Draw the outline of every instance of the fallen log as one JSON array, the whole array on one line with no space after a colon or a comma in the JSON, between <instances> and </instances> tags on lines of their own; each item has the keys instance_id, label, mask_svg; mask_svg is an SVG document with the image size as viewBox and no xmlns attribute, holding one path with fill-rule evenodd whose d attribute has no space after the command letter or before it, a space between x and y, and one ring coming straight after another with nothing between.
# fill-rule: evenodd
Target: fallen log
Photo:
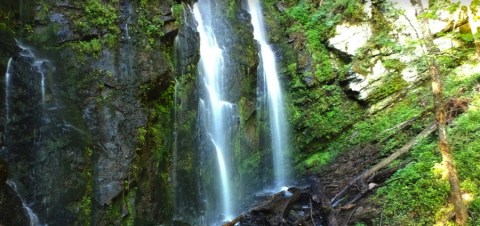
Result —
<instances>
[{"instance_id":1,"label":"fallen log","mask_svg":"<svg viewBox=\"0 0 480 226\"><path fill-rule=\"evenodd\" d=\"M358 195L353 199L358 200L365 193L369 190L368 187L369 178L373 175L379 170L383 168L402 155L408 152L413 146L426 137L432 133L436 128L436 124L431 124L414 138L393 153L389 156L370 168L359 175L349 183L336 195L334 197L329 203L335 208L340 202L342 197L349 191L352 186L357 185L359 189L361 194ZM347 202L350 204L353 202Z\"/></svg>"},{"instance_id":2,"label":"fallen log","mask_svg":"<svg viewBox=\"0 0 480 226\"><path fill-rule=\"evenodd\" d=\"M256 207L255 207L247 212L240 215L235 218L229 222L224 223L223 226L233 226L238 223L241 222L247 218L254 218L259 215L264 218L271 225L282 225L284 220L284 216L286 211L290 205L294 203L299 198L301 193L300 189L292 187L287 191L283 191L275 194L268 200Z\"/></svg>"},{"instance_id":3,"label":"fallen log","mask_svg":"<svg viewBox=\"0 0 480 226\"><path fill-rule=\"evenodd\" d=\"M308 178L309 185L310 183L311 198L314 202L322 206L322 208L327 214L327 222L328 226L337 226L338 224L336 217L335 211L332 207L329 199L325 191L325 188L321 182L320 178L312 176ZM313 209L312 205L310 209ZM312 220L313 222L313 218L312 216Z\"/></svg>"}]
</instances>

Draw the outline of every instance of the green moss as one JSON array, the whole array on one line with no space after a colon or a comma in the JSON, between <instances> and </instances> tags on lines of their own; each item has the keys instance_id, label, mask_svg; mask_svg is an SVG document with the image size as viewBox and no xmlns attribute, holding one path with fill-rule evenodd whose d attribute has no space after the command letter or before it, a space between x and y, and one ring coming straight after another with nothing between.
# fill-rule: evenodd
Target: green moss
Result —
<instances>
[{"instance_id":1,"label":"green moss","mask_svg":"<svg viewBox=\"0 0 480 226\"><path fill-rule=\"evenodd\" d=\"M384 224L393 225L432 225L438 221L448 218L447 214L451 208L448 197L449 191L448 181L442 177L441 157L437 145L437 137L434 136L421 142L412 150L410 158L411 163L392 177L387 183L386 187L380 189L375 200L383 205L383 214L382 219ZM477 122L480 118L480 97L476 89L480 80L480 75L476 68L479 62L466 60L463 56L474 54L474 49L466 49L462 47L451 51L458 52L459 62L440 64L444 82L445 94L447 99L453 98L472 101L467 111L451 123L448 131L450 144L452 149L463 192L472 198L466 202L470 213L469 225L479 225L480 207L480 179L480 168L478 167L480 143L477 138L480 133L480 127ZM451 50L440 54L449 57ZM423 101L414 99L417 105ZM378 216L377 223L381 220ZM413 96L417 94L409 94Z\"/></svg>"},{"instance_id":2,"label":"green moss","mask_svg":"<svg viewBox=\"0 0 480 226\"><path fill-rule=\"evenodd\" d=\"M84 178L86 182L85 190L83 196L78 205L79 205L79 221L84 225L89 225L91 224L90 220L92 215L93 201L93 182L92 169L90 161L92 159L93 153L93 149L88 147L85 151L86 155L86 159L90 160L89 161L84 173Z\"/></svg>"},{"instance_id":3,"label":"green moss","mask_svg":"<svg viewBox=\"0 0 480 226\"><path fill-rule=\"evenodd\" d=\"M76 8L77 6L80 11L66 14L73 23L73 27L74 31L82 36L88 36L92 38L77 41L66 44L78 52L81 59L84 59L88 57L99 57L100 53L105 47L114 48L117 46L120 30L118 26L119 5L119 1L115 0L106 2L99 0L88 0L82 3L76 2L72 3ZM58 29L58 25L54 23L50 25L47 33L43 34L44 38L38 37L32 38L40 42L47 42L53 39L52 34L55 34L55 30ZM41 18L48 18L48 14L49 4L42 0L39 13Z\"/></svg>"},{"instance_id":4,"label":"green moss","mask_svg":"<svg viewBox=\"0 0 480 226\"><path fill-rule=\"evenodd\" d=\"M145 136L147 132L147 130L143 127L142 127L138 129L137 132L137 142L141 144L145 143L145 138L146 140Z\"/></svg>"},{"instance_id":5,"label":"green moss","mask_svg":"<svg viewBox=\"0 0 480 226\"><path fill-rule=\"evenodd\" d=\"M448 202L449 187L446 178L442 178L441 157L437 147L437 142L435 136L418 144L412 152L412 156L413 162L399 172L387 182L387 186L379 190L377 194L378 203L383 203L383 223L393 225L432 225L440 219L444 219L446 211L449 207ZM478 150L480 147L480 143L477 138L480 134L480 125L477 123L480 118L480 112L477 107L480 106L480 96L476 95L469 111L459 117L449 130L451 144L463 192L468 194L471 199L466 202L470 213L470 225L478 225L480 222L480 188L480 168L477 163L480 158Z\"/></svg>"},{"instance_id":6,"label":"green moss","mask_svg":"<svg viewBox=\"0 0 480 226\"><path fill-rule=\"evenodd\" d=\"M123 220L122 215L122 207L123 199L115 199L117 200L113 200L106 208L105 213L103 217L103 219L105 222L109 222L106 224L117 224Z\"/></svg>"},{"instance_id":7,"label":"green moss","mask_svg":"<svg viewBox=\"0 0 480 226\"><path fill-rule=\"evenodd\" d=\"M77 30L84 33L89 33L92 29L96 29L102 32L109 32L107 33L118 35L120 31L117 25L118 13L118 0L114 0L107 3L100 0L88 0L84 3L79 5L82 9L82 13L79 17L74 20L74 25Z\"/></svg>"},{"instance_id":8,"label":"green moss","mask_svg":"<svg viewBox=\"0 0 480 226\"><path fill-rule=\"evenodd\" d=\"M156 2L151 0L140 0L137 11L138 12L137 19L138 28L141 34L145 36L146 42L142 43L145 50L151 51L156 47L158 47L158 40L164 35L163 30L164 21L162 19L159 15L161 15L161 6L159 6L160 2ZM178 11L178 5L177 8Z\"/></svg>"},{"instance_id":9,"label":"green moss","mask_svg":"<svg viewBox=\"0 0 480 226\"><path fill-rule=\"evenodd\" d=\"M238 8L236 2L238 1L229 1L228 6L228 11L227 15L232 18L234 18L235 15Z\"/></svg>"},{"instance_id":10,"label":"green moss","mask_svg":"<svg viewBox=\"0 0 480 226\"><path fill-rule=\"evenodd\" d=\"M393 58L386 58L388 59L383 59L382 62L383 66L389 71L398 72L396 73L401 73L403 69L407 68L406 67L406 64L401 61L401 60Z\"/></svg>"},{"instance_id":11,"label":"green moss","mask_svg":"<svg viewBox=\"0 0 480 226\"><path fill-rule=\"evenodd\" d=\"M311 153L304 153L298 156L297 162L299 163L296 167L301 173L305 170L316 172L319 171L322 167L344 151L354 147L371 143L378 143L380 150L385 153L389 153L402 145L431 122L428 114L424 114L431 110L431 102L428 88L412 91L411 94L400 101L396 104L384 110L380 114L371 115L363 114L360 121L356 118L345 120L353 125L339 130L340 135L334 136L326 142L319 145L317 149L313 149ZM398 125L411 119L415 120L408 131L399 131ZM340 122L336 120L330 119L323 122L329 129L329 126L340 125L345 122ZM306 138L310 137L308 133L300 135L300 138ZM363 112L357 109L356 114ZM424 106L419 105L418 103L424 103ZM319 131L323 128L319 126Z\"/></svg>"},{"instance_id":12,"label":"green moss","mask_svg":"<svg viewBox=\"0 0 480 226\"><path fill-rule=\"evenodd\" d=\"M418 144L412 151L415 161L397 173L387 182L388 186L378 190L377 197L384 203L383 208L384 223L390 225L433 225L435 222L435 215L447 203L449 187L447 181L440 178L434 171L435 164L441 161L440 155L436 151L436 144L435 139L428 139Z\"/></svg>"},{"instance_id":13,"label":"green moss","mask_svg":"<svg viewBox=\"0 0 480 226\"><path fill-rule=\"evenodd\" d=\"M135 200L137 194L137 190L139 190L135 188L133 189L129 189L130 185L129 185L128 181L125 181L125 189L126 187L128 189L128 193L126 197L125 198L124 202L127 207L128 213L127 218L125 222L126 226L134 226L135 224L136 215Z\"/></svg>"},{"instance_id":14,"label":"green moss","mask_svg":"<svg viewBox=\"0 0 480 226\"><path fill-rule=\"evenodd\" d=\"M298 149L310 152L318 151L324 149L328 141L336 137L352 124L358 120L361 115L361 109L358 104L348 99L339 84L325 85L318 87L314 86L308 89L304 83L304 79L297 75L291 83L291 97L292 103L289 108L290 112L290 120L297 132L294 137L294 141L297 145Z\"/></svg>"},{"instance_id":15,"label":"green moss","mask_svg":"<svg viewBox=\"0 0 480 226\"><path fill-rule=\"evenodd\" d=\"M341 22L347 20L353 23L365 20L360 0L344 0L340 1L324 0L321 5L317 2L303 1L284 3L292 6L286 9L285 14L279 15L281 24L288 28L287 32L293 37L301 36L305 38L305 50L310 56L312 66L302 73L297 72L297 64L289 62L285 69L290 76L289 89L291 104L289 108L290 121L293 125L295 131L294 142L298 150L309 153L324 149L329 140L334 138L360 118L361 107L347 97L339 83L344 76L345 68L341 61L336 61L327 48L325 42L333 34L335 26ZM300 156L298 160L304 158Z\"/></svg>"},{"instance_id":16,"label":"green moss","mask_svg":"<svg viewBox=\"0 0 480 226\"><path fill-rule=\"evenodd\" d=\"M172 7L172 13L174 18L176 19L176 23L178 27L180 27L182 26L184 22L183 20L184 6L180 3L174 3Z\"/></svg>"},{"instance_id":17,"label":"green moss","mask_svg":"<svg viewBox=\"0 0 480 226\"><path fill-rule=\"evenodd\" d=\"M173 122L172 120L174 91L175 87L172 81L165 87L158 86L157 82L151 82L142 86L140 95L145 105L148 121L145 126L138 129L137 145L140 158L135 161L134 171L138 181L143 181L138 187L138 191L161 192L159 197L154 194L138 194L141 196L145 196L149 199L156 199L162 202L161 219L166 220L171 218L173 202L172 193L173 193L169 177L169 173L172 158L171 147L173 140L172 136L173 132ZM137 213L134 220L129 217L127 221L136 223L145 221L148 222L154 220ZM145 178L145 174L144 170L151 172L158 172L153 174L154 178Z\"/></svg>"},{"instance_id":18,"label":"green moss","mask_svg":"<svg viewBox=\"0 0 480 226\"><path fill-rule=\"evenodd\" d=\"M319 82L330 81L338 76L335 72L327 49L324 42L333 34L335 26L342 21L346 21L354 22L363 21L365 17L360 0L346 0L336 1L326 0L319 6L313 3L302 1L297 5L287 9L286 14L283 18L285 24L289 24L288 32L291 33L303 32L307 40L306 44L307 50L311 56L313 68L312 72Z\"/></svg>"},{"instance_id":19,"label":"green moss","mask_svg":"<svg viewBox=\"0 0 480 226\"><path fill-rule=\"evenodd\" d=\"M14 27L15 22L14 17L14 12L9 11L5 11L2 9L0 9L0 31L9 34L13 34L15 26Z\"/></svg>"},{"instance_id":20,"label":"green moss","mask_svg":"<svg viewBox=\"0 0 480 226\"><path fill-rule=\"evenodd\" d=\"M478 163L480 160L480 141L477 139L480 134L480 125L477 120L480 120L480 95L474 94L472 103L469 110L458 118L452 128L448 131L450 136L451 146L453 151L460 180L462 181L462 191L467 193L472 199L467 201L468 205L467 206L470 212L470 225L476 225L480 224L480 166Z\"/></svg>"},{"instance_id":21,"label":"green moss","mask_svg":"<svg viewBox=\"0 0 480 226\"><path fill-rule=\"evenodd\" d=\"M334 156L333 153L329 152L318 152L316 153L305 160L304 165L307 168L315 171L319 169L319 167L323 166L330 162Z\"/></svg>"},{"instance_id":22,"label":"green moss","mask_svg":"<svg viewBox=\"0 0 480 226\"><path fill-rule=\"evenodd\" d=\"M404 80L403 79L401 75L397 73L392 73L394 74L390 74L382 81L382 85L376 87L371 93L370 92L368 97L371 102L375 103L401 90L402 90L408 86L408 83Z\"/></svg>"},{"instance_id":23,"label":"green moss","mask_svg":"<svg viewBox=\"0 0 480 226\"><path fill-rule=\"evenodd\" d=\"M99 57L101 52L104 47L101 39L93 39L89 41L81 41L68 44L79 53L80 53L80 56L89 56Z\"/></svg>"}]
</instances>

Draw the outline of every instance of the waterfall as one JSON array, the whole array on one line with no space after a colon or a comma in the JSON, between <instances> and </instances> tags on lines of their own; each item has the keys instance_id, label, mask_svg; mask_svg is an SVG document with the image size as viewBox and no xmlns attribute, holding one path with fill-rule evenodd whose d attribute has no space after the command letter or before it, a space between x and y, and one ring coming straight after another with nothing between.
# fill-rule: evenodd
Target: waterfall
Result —
<instances>
[{"instance_id":1,"label":"waterfall","mask_svg":"<svg viewBox=\"0 0 480 226\"><path fill-rule=\"evenodd\" d=\"M51 123L58 111L54 109L56 105L47 106L47 72L53 71L49 61L41 58L36 50L16 40L18 53L9 60L5 78L5 136L2 149L0 153L0 157L6 161L11 168L12 176L16 182L8 181L8 185L15 191L22 203L23 211L30 221L31 226L40 226L39 217L48 219L48 205L50 194L58 194L57 189L53 188L57 181L64 180L55 178L51 175L58 176L57 172L49 167L58 167L59 156L63 154L58 146L51 145L53 141L66 140L68 135L67 131L73 129L80 131L76 126L70 123L64 118L55 118L55 124ZM33 201L43 207L45 211L38 212L38 216L31 209ZM57 136L53 135L54 130L58 131ZM62 122L65 126L59 127Z\"/></svg>"},{"instance_id":2,"label":"waterfall","mask_svg":"<svg viewBox=\"0 0 480 226\"><path fill-rule=\"evenodd\" d=\"M283 97L278 75L276 61L274 53L267 40L261 7L258 0L248 0L248 10L251 15L251 22L254 28L254 37L260 45L261 48L259 53L261 61L259 72L264 82L259 84L264 84L265 87L260 87L260 90L265 90L267 97L267 104L271 138L271 143L274 173L274 189L278 190L287 183L290 175L289 150L288 134L286 120Z\"/></svg>"},{"instance_id":3,"label":"waterfall","mask_svg":"<svg viewBox=\"0 0 480 226\"><path fill-rule=\"evenodd\" d=\"M214 212L220 213L224 219L223 220L231 218L235 212L232 204L231 177L232 167L231 160L231 132L234 121L234 105L230 103L226 100L228 94L226 88L227 79L225 71L224 52L217 42L216 32L220 33L215 26L214 21L215 16L214 12L215 4L214 0L199 0L193 7L193 13L198 25L196 30L199 32L200 40L199 85L199 90L204 94L200 95L199 114L199 118L202 131L200 133L204 143L208 143L206 152L209 158L216 157L217 165L217 172L213 175L214 172L206 172L211 177L219 177L220 181L218 189L220 190L216 198L205 201L210 202L217 202L205 204L208 206L206 215L207 221L212 220ZM215 191L205 191L211 193L215 193Z\"/></svg>"},{"instance_id":4,"label":"waterfall","mask_svg":"<svg viewBox=\"0 0 480 226\"><path fill-rule=\"evenodd\" d=\"M32 49L24 45L17 41L17 46L21 48L22 51L20 53L21 56L32 60L31 65L35 70L37 72L40 74L40 81L41 101L42 105L45 105L46 100L45 97L46 90L46 86L45 82L47 69L46 64L50 63L45 59L40 59L33 53Z\"/></svg>"},{"instance_id":5,"label":"waterfall","mask_svg":"<svg viewBox=\"0 0 480 226\"><path fill-rule=\"evenodd\" d=\"M6 133L7 127L7 125L10 119L10 105L9 101L10 93L10 82L11 72L12 58L8 59L7 68L5 75L5 112L5 124L4 133Z\"/></svg>"},{"instance_id":6,"label":"waterfall","mask_svg":"<svg viewBox=\"0 0 480 226\"><path fill-rule=\"evenodd\" d=\"M39 219L37 216L33 211L26 203L19 193L18 194L17 186L13 181L7 180L7 183L10 188L16 193L22 204L22 207L25 211L29 219L30 224L28 225L31 226L42 226L42 223L41 225Z\"/></svg>"}]
</instances>

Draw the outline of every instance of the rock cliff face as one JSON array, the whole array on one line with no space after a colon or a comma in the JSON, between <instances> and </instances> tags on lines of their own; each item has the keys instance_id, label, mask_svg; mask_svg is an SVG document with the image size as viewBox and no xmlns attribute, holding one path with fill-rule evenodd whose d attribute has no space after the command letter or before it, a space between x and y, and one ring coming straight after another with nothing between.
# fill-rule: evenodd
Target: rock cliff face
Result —
<instances>
[{"instance_id":1,"label":"rock cliff face","mask_svg":"<svg viewBox=\"0 0 480 226\"><path fill-rule=\"evenodd\" d=\"M201 188L196 175L200 159L196 155L196 131L198 99L196 79L199 41L195 23L187 8L191 1L162 1L158 2L121 0L107 2L92 0L83 3L68 1L25 1L21 3L7 1L1 5L1 15L8 19L1 27L1 70L10 74L10 79L3 81L3 110L7 113L2 116L1 158L7 162L10 180L17 184L19 195L37 215L41 224L58 225L90 224L95 225L124 224L151 225L171 222L174 216L190 211L193 218L198 217L202 202L196 195ZM255 97L257 56L248 16L239 2L221 4L228 20L220 21L232 37L220 41L232 51L233 58L228 63L232 80L229 84L246 84L238 89L229 99L238 104L241 96L251 102ZM236 133L235 155L245 155L245 130ZM242 117L251 118L254 110L251 106ZM2 195L11 196L11 188L3 191ZM6 209L13 202L1 202ZM249 129L250 136L256 132Z\"/></svg>"},{"instance_id":2,"label":"rock cliff face","mask_svg":"<svg viewBox=\"0 0 480 226\"><path fill-rule=\"evenodd\" d=\"M106 3L92 0L84 3L69 1L52 1L12 3L2 3L2 15L9 19L8 30L2 26L2 72L8 71L6 63L11 56L10 79L1 83L11 91L7 94L2 92L4 110L8 109L10 113L2 115L2 157L8 164L10 178L18 185L19 194L38 216L42 224L57 225L90 224L97 225L117 224L127 222L145 225L168 221L171 203L168 181L169 157L172 127L171 113L173 96L163 94L173 89L174 72L172 58L173 40L178 30L180 18L173 14L172 7L178 9L180 5L169 0L156 3L136 2L125 0ZM150 127L161 127L161 134L154 134ZM154 104L161 105L164 109L159 114Z\"/></svg>"},{"instance_id":3,"label":"rock cliff face","mask_svg":"<svg viewBox=\"0 0 480 226\"><path fill-rule=\"evenodd\" d=\"M346 78L348 82L347 90L356 94L356 98L360 101L370 102L370 110L375 111L381 109L395 101L395 93L408 87L412 88L421 81L425 79L421 74L414 62L423 55L423 51L419 45L413 47L412 42L420 40L419 33L420 26L415 13L415 8L411 3L402 1L387 1L386 3L391 9L402 10L402 12L388 11L381 12L383 6L377 3L363 5L364 11L369 12L367 21L353 23L345 22L335 26L335 35L328 40L328 46L341 55L353 60L354 66ZM434 34L452 29L452 19L444 16L430 21L430 28ZM459 47L462 43L452 38L441 36L434 40L440 51L446 51L454 47ZM391 85L391 83L397 83L398 87L390 90L394 93L379 93L382 87ZM378 42L382 31L390 43L380 46ZM461 18L456 26L460 26L463 22Z\"/></svg>"}]
</instances>

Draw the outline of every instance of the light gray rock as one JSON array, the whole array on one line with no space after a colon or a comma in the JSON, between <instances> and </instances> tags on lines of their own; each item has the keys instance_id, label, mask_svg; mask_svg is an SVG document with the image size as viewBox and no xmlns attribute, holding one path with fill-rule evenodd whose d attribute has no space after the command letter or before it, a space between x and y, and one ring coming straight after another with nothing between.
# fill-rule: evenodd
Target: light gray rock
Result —
<instances>
[{"instance_id":1,"label":"light gray rock","mask_svg":"<svg viewBox=\"0 0 480 226\"><path fill-rule=\"evenodd\" d=\"M357 50L364 46L372 35L372 30L369 24L365 23L357 25L352 25L347 23L343 23L336 27L336 35L328 40L328 45L333 48L345 54L352 56L354 56Z\"/></svg>"}]
</instances>

